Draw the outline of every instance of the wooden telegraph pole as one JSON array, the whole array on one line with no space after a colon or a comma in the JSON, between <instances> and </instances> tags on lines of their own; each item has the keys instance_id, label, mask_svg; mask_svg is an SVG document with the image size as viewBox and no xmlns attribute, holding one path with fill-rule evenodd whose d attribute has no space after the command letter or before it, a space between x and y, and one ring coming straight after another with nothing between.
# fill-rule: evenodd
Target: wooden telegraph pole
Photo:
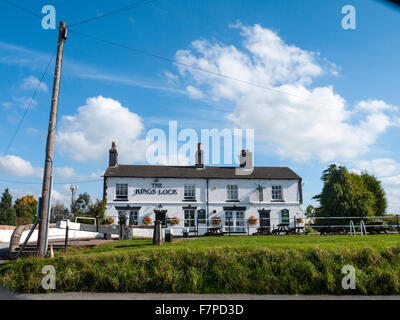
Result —
<instances>
[{"instance_id":1,"label":"wooden telegraph pole","mask_svg":"<svg viewBox=\"0 0 400 320\"><path fill-rule=\"evenodd\" d=\"M39 214L40 219L39 222L39 232L37 250L38 257L44 257L46 252L47 235L49 207L50 206L49 199L49 195L51 186L52 166L54 150L55 131L56 127L57 114L60 83L62 62L64 43L67 38L66 22L60 21L57 54L53 86L52 98L50 115L46 148L46 154L44 172L42 190L42 203Z\"/></svg>"}]
</instances>

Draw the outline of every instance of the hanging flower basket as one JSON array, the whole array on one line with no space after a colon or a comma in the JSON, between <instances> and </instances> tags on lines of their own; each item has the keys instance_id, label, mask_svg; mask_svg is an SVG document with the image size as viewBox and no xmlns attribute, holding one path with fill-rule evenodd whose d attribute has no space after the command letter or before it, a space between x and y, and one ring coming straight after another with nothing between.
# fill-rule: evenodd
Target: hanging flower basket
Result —
<instances>
[{"instance_id":1,"label":"hanging flower basket","mask_svg":"<svg viewBox=\"0 0 400 320\"><path fill-rule=\"evenodd\" d=\"M248 219L248 224L252 226L256 225L258 220L257 219L255 216L250 216Z\"/></svg>"},{"instance_id":2,"label":"hanging flower basket","mask_svg":"<svg viewBox=\"0 0 400 320\"><path fill-rule=\"evenodd\" d=\"M151 224L152 220L150 217L146 216L143 218L143 222L146 226L147 225Z\"/></svg>"},{"instance_id":3,"label":"hanging flower basket","mask_svg":"<svg viewBox=\"0 0 400 320\"><path fill-rule=\"evenodd\" d=\"M172 225L178 225L180 223L180 219L176 216L175 217L169 218L169 219L168 223Z\"/></svg>"},{"instance_id":4,"label":"hanging flower basket","mask_svg":"<svg viewBox=\"0 0 400 320\"><path fill-rule=\"evenodd\" d=\"M300 224L304 222L303 218L297 218L296 221L297 223L301 223Z\"/></svg>"},{"instance_id":5,"label":"hanging flower basket","mask_svg":"<svg viewBox=\"0 0 400 320\"><path fill-rule=\"evenodd\" d=\"M221 218L220 218L216 216L215 216L211 218L211 224L215 226L217 226L221 224Z\"/></svg>"}]
</instances>

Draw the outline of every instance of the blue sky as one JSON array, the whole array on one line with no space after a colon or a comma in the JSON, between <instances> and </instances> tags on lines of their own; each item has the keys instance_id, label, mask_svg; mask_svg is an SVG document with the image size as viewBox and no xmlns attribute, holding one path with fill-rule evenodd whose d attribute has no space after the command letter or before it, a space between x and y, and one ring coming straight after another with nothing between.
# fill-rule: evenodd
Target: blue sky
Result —
<instances>
[{"instance_id":1,"label":"blue sky","mask_svg":"<svg viewBox=\"0 0 400 320\"><path fill-rule=\"evenodd\" d=\"M382 180L388 196L390 212L400 211L400 164L398 147L400 92L396 87L400 66L398 62L400 40L395 31L400 28L400 11L377 1L263 1L159 0L138 8L71 28L74 30L208 70L214 70L232 77L264 85L265 89L221 78L103 43L71 32L65 46L56 149L54 162L55 174L54 200L69 201L68 182L78 182L79 192L89 192L93 198L101 197L103 183L98 180L107 165L108 149L112 139L117 142L123 163L145 163L143 142L148 131L155 128L167 130L168 120L177 120L179 129L251 128L255 130L255 164L262 166L289 166L304 179L304 204L314 203L310 199L321 190L320 174L331 163L339 163L357 171L366 170L376 175ZM0 1L0 8L0 139L0 190L9 187L15 196L40 193L41 171L43 164L54 66L53 62L7 155L3 154L25 110L26 105L56 46L57 30L43 30L40 20ZM126 6L130 1L37 1L19 0L18 4L40 15L43 5L54 5L58 21L63 20L69 25ZM342 29L342 7L349 4L356 8L356 30Z\"/></svg>"}]
</instances>

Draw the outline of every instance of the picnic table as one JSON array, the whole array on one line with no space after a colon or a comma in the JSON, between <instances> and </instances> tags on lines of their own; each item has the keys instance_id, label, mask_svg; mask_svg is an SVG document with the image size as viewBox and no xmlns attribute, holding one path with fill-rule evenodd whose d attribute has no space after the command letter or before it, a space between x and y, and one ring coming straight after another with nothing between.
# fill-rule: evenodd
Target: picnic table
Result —
<instances>
[{"instance_id":1,"label":"picnic table","mask_svg":"<svg viewBox=\"0 0 400 320\"><path fill-rule=\"evenodd\" d=\"M304 227L300 226L296 226L296 227L289 228L289 234L298 235L304 233Z\"/></svg>"},{"instance_id":2,"label":"picnic table","mask_svg":"<svg viewBox=\"0 0 400 320\"><path fill-rule=\"evenodd\" d=\"M223 232L222 229L222 227L211 227L207 228L208 231L203 235L207 236L222 236L227 232Z\"/></svg>"},{"instance_id":3,"label":"picnic table","mask_svg":"<svg viewBox=\"0 0 400 320\"><path fill-rule=\"evenodd\" d=\"M389 226L385 225L384 225L382 221L378 221L374 222L371 222L365 223L365 227L367 232L372 234L377 233L375 234L379 234L382 232L386 234L389 229Z\"/></svg>"},{"instance_id":4,"label":"picnic table","mask_svg":"<svg viewBox=\"0 0 400 320\"><path fill-rule=\"evenodd\" d=\"M261 227L257 228L257 232L253 233L253 235L269 235L271 234L270 227L268 226L263 226L265 227Z\"/></svg>"},{"instance_id":5,"label":"picnic table","mask_svg":"<svg viewBox=\"0 0 400 320\"><path fill-rule=\"evenodd\" d=\"M282 224L278 224L276 229L273 229L272 232L273 235L279 235L280 233L289 234L290 234L290 232L289 223L280 223Z\"/></svg>"}]
</instances>

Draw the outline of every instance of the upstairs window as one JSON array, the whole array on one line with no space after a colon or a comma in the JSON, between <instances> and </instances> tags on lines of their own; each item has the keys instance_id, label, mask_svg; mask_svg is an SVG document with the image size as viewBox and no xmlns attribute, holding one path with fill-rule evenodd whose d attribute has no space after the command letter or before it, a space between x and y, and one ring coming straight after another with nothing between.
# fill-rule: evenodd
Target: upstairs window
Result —
<instances>
[{"instance_id":1,"label":"upstairs window","mask_svg":"<svg viewBox=\"0 0 400 320\"><path fill-rule=\"evenodd\" d=\"M184 185L184 199L187 200L195 200L195 185Z\"/></svg>"},{"instance_id":2,"label":"upstairs window","mask_svg":"<svg viewBox=\"0 0 400 320\"><path fill-rule=\"evenodd\" d=\"M282 200L283 200L282 190L282 186L278 185L274 185L273 187L272 185L272 200L277 200L275 201Z\"/></svg>"},{"instance_id":3,"label":"upstairs window","mask_svg":"<svg viewBox=\"0 0 400 320\"><path fill-rule=\"evenodd\" d=\"M227 200L238 200L238 186L236 185L227 185Z\"/></svg>"},{"instance_id":4,"label":"upstairs window","mask_svg":"<svg viewBox=\"0 0 400 320\"><path fill-rule=\"evenodd\" d=\"M129 199L128 198L128 184L116 184L116 199L125 200Z\"/></svg>"}]
</instances>

